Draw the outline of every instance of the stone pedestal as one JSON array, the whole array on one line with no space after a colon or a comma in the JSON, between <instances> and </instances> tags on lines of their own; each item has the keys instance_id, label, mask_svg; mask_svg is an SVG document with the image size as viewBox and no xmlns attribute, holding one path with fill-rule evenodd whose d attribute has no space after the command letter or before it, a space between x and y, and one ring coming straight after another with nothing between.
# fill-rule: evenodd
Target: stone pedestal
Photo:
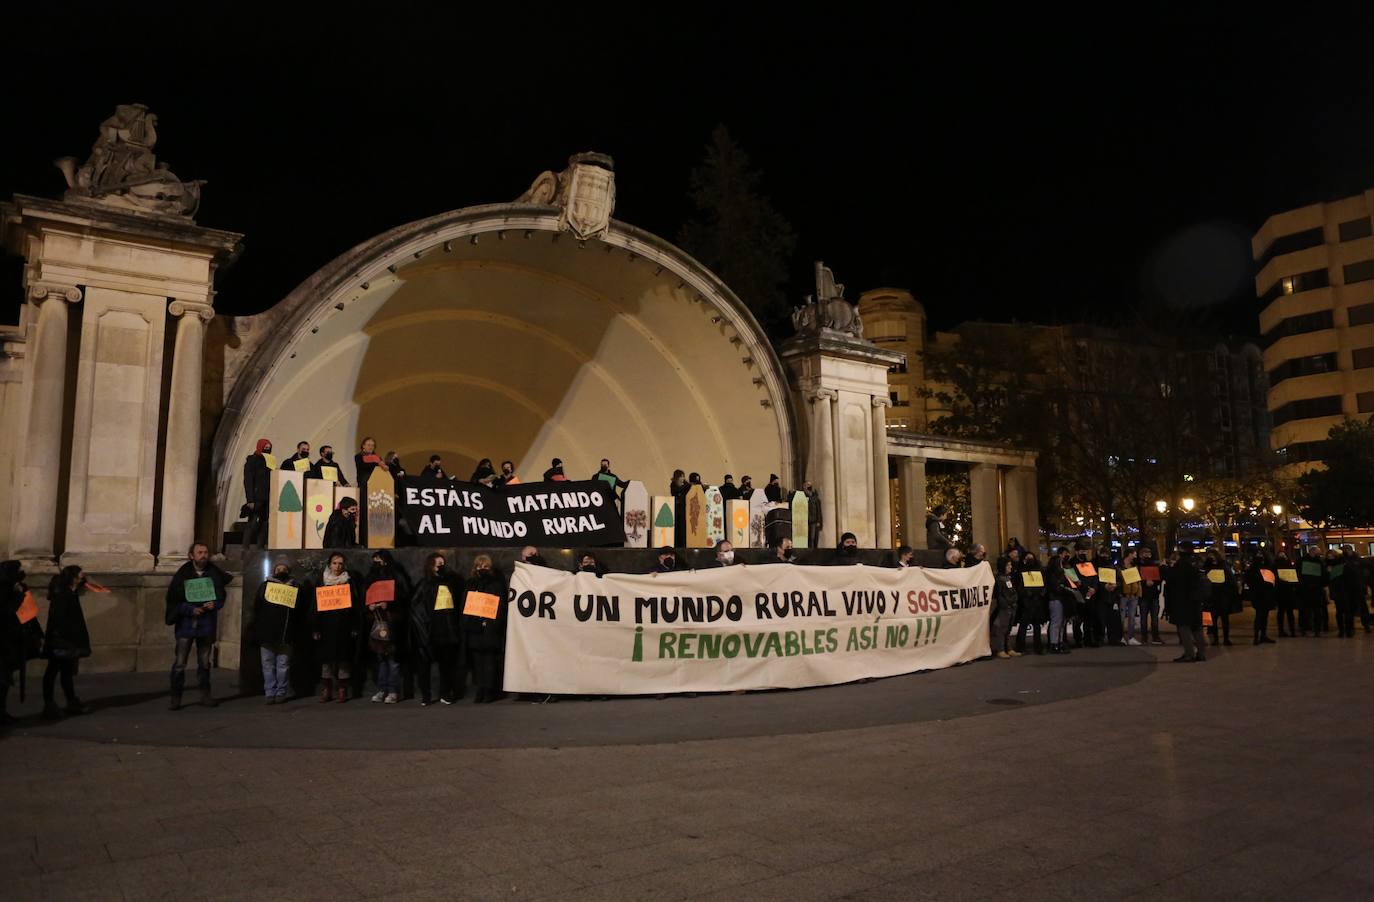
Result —
<instances>
[{"instance_id":1,"label":"stone pedestal","mask_svg":"<svg viewBox=\"0 0 1374 902\"><path fill-rule=\"evenodd\" d=\"M823 517L821 547L832 547L843 532L853 532L863 547L888 547L891 534L884 407L888 401L887 373L890 366L903 362L903 355L880 348L872 343L831 329L821 329L791 338L779 351L806 414L804 447L809 451L803 472L821 494Z\"/></svg>"},{"instance_id":2,"label":"stone pedestal","mask_svg":"<svg viewBox=\"0 0 1374 902\"><path fill-rule=\"evenodd\" d=\"M1002 550L1001 506L1000 502L998 465L985 463L974 463L969 468L971 514L973 519L973 541L987 546L989 560L993 560Z\"/></svg>"}]
</instances>

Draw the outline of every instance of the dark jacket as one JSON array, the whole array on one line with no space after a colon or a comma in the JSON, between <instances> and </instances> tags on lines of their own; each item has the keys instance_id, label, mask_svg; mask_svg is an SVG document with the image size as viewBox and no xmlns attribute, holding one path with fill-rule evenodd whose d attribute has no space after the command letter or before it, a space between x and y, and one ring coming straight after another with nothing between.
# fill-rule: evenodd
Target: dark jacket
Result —
<instances>
[{"instance_id":1,"label":"dark jacket","mask_svg":"<svg viewBox=\"0 0 1374 902\"><path fill-rule=\"evenodd\" d=\"M768 501L772 503L780 503L783 501L782 492L782 488L780 484L769 483L765 488L765 496Z\"/></svg>"},{"instance_id":2,"label":"dark jacket","mask_svg":"<svg viewBox=\"0 0 1374 902\"><path fill-rule=\"evenodd\" d=\"M372 471L377 468L379 464L363 461L364 455L360 452L354 455L355 469L355 473L358 487L365 489ZM360 498L360 502L364 499Z\"/></svg>"},{"instance_id":3,"label":"dark jacket","mask_svg":"<svg viewBox=\"0 0 1374 902\"><path fill-rule=\"evenodd\" d=\"M722 497L722 501L738 500L740 496L738 487L732 483L725 483L719 487Z\"/></svg>"},{"instance_id":4,"label":"dark jacket","mask_svg":"<svg viewBox=\"0 0 1374 902\"><path fill-rule=\"evenodd\" d=\"M460 618L466 648L475 651L496 651L504 648L507 611L507 587L505 577L495 570L475 573L467 580L466 591L495 595L500 600L497 616L494 620L465 614Z\"/></svg>"},{"instance_id":5,"label":"dark jacket","mask_svg":"<svg viewBox=\"0 0 1374 902\"><path fill-rule=\"evenodd\" d=\"M327 522L323 539L323 547L327 549L349 549L359 547L356 535L356 522L345 517L340 509L335 509L331 514Z\"/></svg>"},{"instance_id":6,"label":"dark jacket","mask_svg":"<svg viewBox=\"0 0 1374 902\"><path fill-rule=\"evenodd\" d=\"M1222 559L1205 565L1209 574L1204 574L1210 588L1206 602L1206 609L1216 615L1240 612L1240 591L1235 572L1229 561ZM1223 575L1222 582L1212 583L1209 573L1220 569Z\"/></svg>"},{"instance_id":7,"label":"dark jacket","mask_svg":"<svg viewBox=\"0 0 1374 902\"><path fill-rule=\"evenodd\" d=\"M296 471L295 461L300 460L305 460L309 465L309 455L298 453L284 459L280 462L279 469L286 471ZM301 472L310 473L310 467L308 466Z\"/></svg>"},{"instance_id":8,"label":"dark jacket","mask_svg":"<svg viewBox=\"0 0 1374 902\"><path fill-rule=\"evenodd\" d=\"M426 652L437 646L461 645L460 615L464 601L464 583L462 577L445 570L440 576L424 576L412 594L409 609L409 644L412 649ZM435 610L440 585L448 587L453 603L452 609Z\"/></svg>"},{"instance_id":9,"label":"dark jacket","mask_svg":"<svg viewBox=\"0 0 1374 902\"><path fill-rule=\"evenodd\" d=\"M302 609L303 593L298 590L300 585L295 579L279 580L269 577L259 587L254 603L253 628L255 639L260 646L279 647L292 644L296 610ZM287 585L298 589L295 608L268 601L267 590L269 585Z\"/></svg>"},{"instance_id":10,"label":"dark jacket","mask_svg":"<svg viewBox=\"0 0 1374 902\"><path fill-rule=\"evenodd\" d=\"M1018 613L1021 622L1030 623L1040 623L1048 620L1048 606L1046 598L1046 588L1050 583L1047 573L1039 568L1039 564L1023 561L1018 564L1017 582L1019 590ZM1025 575L1029 572L1039 572L1046 587L1025 586Z\"/></svg>"},{"instance_id":11,"label":"dark jacket","mask_svg":"<svg viewBox=\"0 0 1374 902\"><path fill-rule=\"evenodd\" d=\"M1295 565L1285 559L1281 558L1276 560L1274 566L1276 577L1276 583L1273 594L1276 607L1283 609L1290 609L1296 606L1298 584L1285 581L1278 577L1278 571L1288 569L1295 569Z\"/></svg>"},{"instance_id":12,"label":"dark jacket","mask_svg":"<svg viewBox=\"0 0 1374 902\"><path fill-rule=\"evenodd\" d=\"M388 551L378 551L373 554L381 556L385 562L381 565L373 564L365 580L363 600L366 612L366 625L369 632L369 646L377 654L391 654L399 647L404 647L404 632L408 622L408 607L412 592L404 570L395 565ZM368 606L368 597L374 586L391 581L392 601ZM392 632L392 639L385 642L372 639L370 635L373 623L379 619L387 623Z\"/></svg>"},{"instance_id":13,"label":"dark jacket","mask_svg":"<svg viewBox=\"0 0 1374 902\"><path fill-rule=\"evenodd\" d=\"M226 588L233 577L208 560L205 570L198 574L193 563L187 560L174 574L169 584L165 598L165 624L175 627L175 638L217 637L217 613L224 605L227 597ZM210 612L198 616L193 612L201 603L189 603L185 597L185 582L201 577L209 578L215 590L215 597Z\"/></svg>"},{"instance_id":14,"label":"dark jacket","mask_svg":"<svg viewBox=\"0 0 1374 902\"><path fill-rule=\"evenodd\" d=\"M255 505L255 513L260 516L265 516L270 494L270 481L271 475L265 459L261 454L254 453L246 457L243 470L243 481L246 501Z\"/></svg>"},{"instance_id":15,"label":"dark jacket","mask_svg":"<svg viewBox=\"0 0 1374 902\"><path fill-rule=\"evenodd\" d=\"M1320 558L1311 556L1303 556L1295 565L1299 576L1298 594L1302 603L1309 606L1322 605L1325 601L1324 589L1328 581L1327 569L1324 563ZM1318 572L1313 574L1305 573L1304 568L1310 564L1316 564Z\"/></svg>"},{"instance_id":16,"label":"dark jacket","mask_svg":"<svg viewBox=\"0 0 1374 902\"><path fill-rule=\"evenodd\" d=\"M308 474L311 478L322 478L321 471L323 467L332 467L336 469L337 473L337 484L347 487L351 485L347 480L341 465L337 457L332 460L318 459L313 465Z\"/></svg>"},{"instance_id":17,"label":"dark jacket","mask_svg":"<svg viewBox=\"0 0 1374 902\"><path fill-rule=\"evenodd\" d=\"M928 549L942 552L954 546L954 541L945 533L943 525L939 519L929 515L926 519L926 540Z\"/></svg>"},{"instance_id":18,"label":"dark jacket","mask_svg":"<svg viewBox=\"0 0 1374 902\"><path fill-rule=\"evenodd\" d=\"M349 586L350 594L350 607L320 612L316 603L318 590L324 588L323 575L317 576L302 594L308 596L308 608L311 632L319 637L316 641L316 657L321 662L353 661L357 640L361 630L363 607L359 581L356 575L350 572Z\"/></svg>"},{"instance_id":19,"label":"dark jacket","mask_svg":"<svg viewBox=\"0 0 1374 902\"><path fill-rule=\"evenodd\" d=\"M996 605L997 609L1006 608L1015 609L1018 601L1018 580L1016 572L1008 573L998 572L995 577L994 590Z\"/></svg>"},{"instance_id":20,"label":"dark jacket","mask_svg":"<svg viewBox=\"0 0 1374 902\"><path fill-rule=\"evenodd\" d=\"M1252 606L1257 610L1268 610L1273 607L1276 588L1264 579L1262 571L1267 570L1274 574L1273 565L1256 558L1248 569L1245 578L1247 590Z\"/></svg>"},{"instance_id":21,"label":"dark jacket","mask_svg":"<svg viewBox=\"0 0 1374 902\"><path fill-rule=\"evenodd\" d=\"M1202 583L1206 578L1196 568L1189 557L1183 556L1177 563L1162 574L1164 578L1164 591L1165 613L1169 620L1176 625L1185 624L1196 628L1201 626L1202 616Z\"/></svg>"},{"instance_id":22,"label":"dark jacket","mask_svg":"<svg viewBox=\"0 0 1374 902\"><path fill-rule=\"evenodd\" d=\"M78 593L64 588L49 596L49 607L43 651L43 656L47 658L71 659L87 657L91 654L89 635Z\"/></svg>"}]
</instances>

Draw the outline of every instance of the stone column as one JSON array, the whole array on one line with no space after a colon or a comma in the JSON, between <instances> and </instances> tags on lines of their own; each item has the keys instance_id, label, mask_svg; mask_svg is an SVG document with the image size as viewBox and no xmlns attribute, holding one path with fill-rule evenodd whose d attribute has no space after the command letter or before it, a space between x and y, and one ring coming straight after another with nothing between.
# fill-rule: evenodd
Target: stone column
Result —
<instances>
[{"instance_id":1,"label":"stone column","mask_svg":"<svg viewBox=\"0 0 1374 902\"><path fill-rule=\"evenodd\" d=\"M813 405L812 430L812 452L809 466L811 471L809 479L821 494L822 522L820 541L822 547L833 547L837 537L836 528L838 512L837 485L835 470L835 455L832 407L839 394L835 390L823 389L815 392L811 399Z\"/></svg>"},{"instance_id":2,"label":"stone column","mask_svg":"<svg viewBox=\"0 0 1374 902\"><path fill-rule=\"evenodd\" d=\"M33 281L27 290L38 309L34 337L27 350L32 359L26 426L18 456L16 498L14 511L12 552L30 572L52 571L55 567L54 541L57 518L57 497L63 474L62 436L67 365L68 304L82 300L82 291L74 286Z\"/></svg>"},{"instance_id":3,"label":"stone column","mask_svg":"<svg viewBox=\"0 0 1374 902\"><path fill-rule=\"evenodd\" d=\"M996 464L976 463L969 467L970 499L973 521L973 542L987 546L989 560L994 560L1001 550L1000 541L1000 516L998 492L998 468Z\"/></svg>"},{"instance_id":4,"label":"stone column","mask_svg":"<svg viewBox=\"0 0 1374 902\"><path fill-rule=\"evenodd\" d=\"M200 442L201 391L203 371L202 358L206 323L213 317L213 310L209 305L178 300L169 305L169 314L179 318L175 335L165 442L159 548L157 570L174 571L187 560L186 552L195 537L195 512Z\"/></svg>"},{"instance_id":5,"label":"stone column","mask_svg":"<svg viewBox=\"0 0 1374 902\"><path fill-rule=\"evenodd\" d=\"M1005 486L1007 513L1007 524L1010 535L1015 536L1029 549L1038 549L1039 543L1038 502L1036 492L1036 471L1034 467L1020 466L1011 469L1006 473Z\"/></svg>"},{"instance_id":6,"label":"stone column","mask_svg":"<svg viewBox=\"0 0 1374 902\"><path fill-rule=\"evenodd\" d=\"M891 495L888 473L886 410L891 403L887 397L873 396L872 401L872 439L874 498L874 548L892 548Z\"/></svg>"},{"instance_id":7,"label":"stone column","mask_svg":"<svg viewBox=\"0 0 1374 902\"><path fill-rule=\"evenodd\" d=\"M905 457L899 458L901 490L903 533L903 540L914 549L927 549L925 518L927 501L926 462L924 458Z\"/></svg>"}]
</instances>

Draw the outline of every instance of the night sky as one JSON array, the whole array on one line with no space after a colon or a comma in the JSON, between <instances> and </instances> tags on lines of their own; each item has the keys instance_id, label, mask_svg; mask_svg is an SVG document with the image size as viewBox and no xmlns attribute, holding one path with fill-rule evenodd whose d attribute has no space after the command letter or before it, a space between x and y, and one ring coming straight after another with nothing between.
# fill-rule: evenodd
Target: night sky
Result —
<instances>
[{"instance_id":1,"label":"night sky","mask_svg":"<svg viewBox=\"0 0 1374 902\"><path fill-rule=\"evenodd\" d=\"M743 20L736 7L692 5L690 15L650 21L644 7L519 5L521 16L498 23L456 11L334 4L311 17L238 3L221 12L7 14L6 140L0 143L0 192L59 196L65 184L50 160L69 153L84 161L101 121L121 102L144 102L160 117L157 153L180 177L208 179L198 223L246 233L245 255L220 281L219 309L242 314L264 310L336 255L390 226L457 207L514 199L542 169L561 169L570 153L595 149L615 156L619 218L672 239L687 214L687 177L717 123L724 123L762 172L764 189L800 235L792 294L809 292L810 259L825 259L851 293L883 284L910 287L939 328L967 319L1118 322L1165 302L1211 328L1243 335L1257 330L1248 238L1270 213L1374 188L1374 67L1369 60L1371 19L1354 4L1333 6L1306 24L1252 6L1206 13L1111 7L1113 19L1011 17L994 5L965 16ZM18 263L7 260L5 320L13 322Z\"/></svg>"}]
</instances>

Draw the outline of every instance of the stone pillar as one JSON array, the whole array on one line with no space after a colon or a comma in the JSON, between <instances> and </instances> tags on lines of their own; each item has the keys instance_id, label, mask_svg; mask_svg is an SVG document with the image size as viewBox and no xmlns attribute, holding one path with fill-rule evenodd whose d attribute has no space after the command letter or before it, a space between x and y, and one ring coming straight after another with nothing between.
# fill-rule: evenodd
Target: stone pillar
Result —
<instances>
[{"instance_id":1,"label":"stone pillar","mask_svg":"<svg viewBox=\"0 0 1374 902\"><path fill-rule=\"evenodd\" d=\"M809 471L808 478L820 493L822 512L822 528L819 541L822 547L833 547L837 540L836 530L838 503L836 495L837 483L835 476L835 441L832 408L838 396L836 391L823 389L815 392L811 398L813 413L811 425L812 445L808 467Z\"/></svg>"},{"instance_id":2,"label":"stone pillar","mask_svg":"<svg viewBox=\"0 0 1374 902\"><path fill-rule=\"evenodd\" d=\"M927 505L926 461L922 458L910 457L899 458L903 532L903 541L915 549L926 549L925 517Z\"/></svg>"},{"instance_id":3,"label":"stone pillar","mask_svg":"<svg viewBox=\"0 0 1374 902\"><path fill-rule=\"evenodd\" d=\"M179 318L175 334L165 442L159 546L157 569L161 571L175 571L185 562L187 550L194 539L197 480L199 467L202 366L205 325L213 316L213 309L208 305L177 300L168 305L171 315Z\"/></svg>"},{"instance_id":4,"label":"stone pillar","mask_svg":"<svg viewBox=\"0 0 1374 902\"><path fill-rule=\"evenodd\" d=\"M16 499L14 511L12 553L31 572L51 572L55 567L54 541L57 521L57 498L63 470L62 439L67 364L68 304L82 300L82 291L74 286L33 281L27 290L38 309L35 334L26 351L32 360L29 376L31 381L22 446L18 449Z\"/></svg>"},{"instance_id":5,"label":"stone pillar","mask_svg":"<svg viewBox=\"0 0 1374 902\"><path fill-rule=\"evenodd\" d=\"M970 465L969 471L971 504L973 521L973 542L987 546L989 560L994 560L1000 552L1000 516L998 492L998 467L994 464L979 463Z\"/></svg>"},{"instance_id":6,"label":"stone pillar","mask_svg":"<svg viewBox=\"0 0 1374 902\"><path fill-rule=\"evenodd\" d=\"M891 404L887 396L874 396L872 400L872 440L874 496L874 548L892 548L891 491L888 476L886 409Z\"/></svg>"},{"instance_id":7,"label":"stone pillar","mask_svg":"<svg viewBox=\"0 0 1374 902\"><path fill-rule=\"evenodd\" d=\"M1036 471L1034 467L1018 466L1008 470L1005 475L1006 516L1009 535L1019 538L1022 544L1032 550L1037 549L1040 543L1039 536L1038 503L1036 487Z\"/></svg>"}]
</instances>

